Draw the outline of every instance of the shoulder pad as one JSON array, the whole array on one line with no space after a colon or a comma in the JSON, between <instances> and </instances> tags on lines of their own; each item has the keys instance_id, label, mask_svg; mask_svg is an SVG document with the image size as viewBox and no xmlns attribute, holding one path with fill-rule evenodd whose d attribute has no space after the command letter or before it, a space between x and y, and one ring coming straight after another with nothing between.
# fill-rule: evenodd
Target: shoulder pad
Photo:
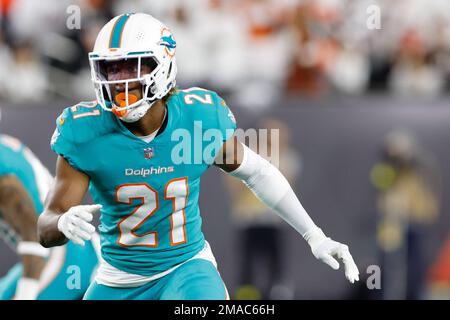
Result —
<instances>
[{"instance_id":1,"label":"shoulder pad","mask_svg":"<svg viewBox=\"0 0 450 320\"><path fill-rule=\"evenodd\" d=\"M191 121L201 121L203 129L219 129L224 135L224 140L227 140L232 134L236 128L236 120L232 112L227 105L223 98L213 91L195 87L185 90L180 90L178 96L181 106L183 114L187 114Z\"/></svg>"},{"instance_id":2,"label":"shoulder pad","mask_svg":"<svg viewBox=\"0 0 450 320\"><path fill-rule=\"evenodd\" d=\"M112 130L111 120L112 114L103 110L101 106L95 101L91 101L87 102L81 102L73 106L65 108L56 121L56 126L59 133L62 136L67 140L76 143L83 143L105 134Z\"/></svg>"},{"instance_id":3,"label":"shoulder pad","mask_svg":"<svg viewBox=\"0 0 450 320\"><path fill-rule=\"evenodd\" d=\"M109 112L105 112L95 100L90 102L82 102L76 105L66 108L56 120L56 128L51 139L51 149L56 153L62 156L75 168L81 171L81 156L78 151L78 147L83 144L108 133L112 131L114 123L113 120L114 115Z\"/></svg>"}]
</instances>

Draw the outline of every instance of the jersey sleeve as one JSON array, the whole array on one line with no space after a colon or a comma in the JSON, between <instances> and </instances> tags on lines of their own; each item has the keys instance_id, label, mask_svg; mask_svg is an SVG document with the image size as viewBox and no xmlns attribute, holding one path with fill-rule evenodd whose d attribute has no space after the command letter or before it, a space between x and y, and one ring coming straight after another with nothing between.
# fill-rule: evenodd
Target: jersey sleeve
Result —
<instances>
[{"instance_id":1,"label":"jersey sleeve","mask_svg":"<svg viewBox=\"0 0 450 320\"><path fill-rule=\"evenodd\" d=\"M90 101L86 102L81 102L73 106L66 108L56 120L56 128L51 140L51 149L56 153L66 159L72 167L87 174L91 169L92 159L95 155L95 151L92 145L95 144L96 139L113 131L114 129L114 123L111 119L115 116L111 113L104 113L101 106L95 101Z\"/></svg>"},{"instance_id":2,"label":"jersey sleeve","mask_svg":"<svg viewBox=\"0 0 450 320\"><path fill-rule=\"evenodd\" d=\"M214 92L212 92L214 108L215 113L213 117L215 121L207 130L218 131L217 137L209 143L207 138L205 142L208 144L204 147L203 152L204 160L207 165L212 165L217 155L221 149L225 141L229 140L233 135L235 131L237 126L235 117L231 110L227 105L224 99ZM208 136L207 134L204 135Z\"/></svg>"},{"instance_id":3,"label":"jersey sleeve","mask_svg":"<svg viewBox=\"0 0 450 320\"><path fill-rule=\"evenodd\" d=\"M235 131L237 126L236 120L234 115L231 110L227 105L224 99L220 97L217 93L213 94L215 101L217 116L217 128L222 132L223 141L226 141L231 138Z\"/></svg>"},{"instance_id":4,"label":"jersey sleeve","mask_svg":"<svg viewBox=\"0 0 450 320\"><path fill-rule=\"evenodd\" d=\"M61 156L67 160L71 166L80 171L82 171L79 164L79 160L77 156L77 144L74 137L73 132L72 124L71 122L72 116L69 108L67 108L56 118L56 126L55 130L51 139L51 149L57 154Z\"/></svg>"},{"instance_id":5,"label":"jersey sleeve","mask_svg":"<svg viewBox=\"0 0 450 320\"><path fill-rule=\"evenodd\" d=\"M54 152L63 157L68 161L71 166L80 171L86 172L87 166L89 162L89 155L84 152L85 146L98 137L106 133L109 129L103 115L101 106L94 100L89 102L81 102L73 106L66 108L56 120L56 128L51 140L51 148Z\"/></svg>"},{"instance_id":6,"label":"jersey sleeve","mask_svg":"<svg viewBox=\"0 0 450 320\"><path fill-rule=\"evenodd\" d=\"M236 129L236 121L232 112L225 102L223 98L219 96L216 92L199 88L192 88L184 91L183 99L192 120L195 128L202 128L202 142L203 161L208 165L212 164L216 156L222 147L223 143L232 137Z\"/></svg>"}]
</instances>

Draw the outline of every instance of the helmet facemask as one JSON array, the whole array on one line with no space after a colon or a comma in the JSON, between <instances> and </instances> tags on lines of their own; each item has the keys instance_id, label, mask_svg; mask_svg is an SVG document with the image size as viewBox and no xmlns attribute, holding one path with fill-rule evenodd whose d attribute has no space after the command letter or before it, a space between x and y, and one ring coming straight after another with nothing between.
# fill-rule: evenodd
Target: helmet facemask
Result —
<instances>
[{"instance_id":1,"label":"helmet facemask","mask_svg":"<svg viewBox=\"0 0 450 320\"><path fill-rule=\"evenodd\" d=\"M92 80L94 84L97 100L103 109L112 112L122 120L129 122L133 122L139 120L153 104L156 100L161 99L175 86L175 81L171 76L172 72L176 72L174 59L163 63L150 53L144 53L134 54L130 53L125 56L122 55L117 57L105 56L101 57L91 53L89 59L90 60ZM140 84L141 94L140 98L129 92L136 90L136 84ZM117 93L113 86L122 85L121 92Z\"/></svg>"}]
</instances>

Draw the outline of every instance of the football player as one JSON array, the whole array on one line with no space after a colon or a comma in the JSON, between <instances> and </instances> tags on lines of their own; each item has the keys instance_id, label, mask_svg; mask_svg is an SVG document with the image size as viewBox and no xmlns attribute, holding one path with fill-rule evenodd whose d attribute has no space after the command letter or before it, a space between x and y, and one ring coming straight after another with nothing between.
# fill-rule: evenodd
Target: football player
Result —
<instances>
[{"instance_id":1,"label":"football player","mask_svg":"<svg viewBox=\"0 0 450 320\"><path fill-rule=\"evenodd\" d=\"M94 268L97 264L97 255L91 243L84 247L70 243L66 246L49 249L43 247L38 243L37 227L38 213L42 213L44 199L53 182L53 177L32 152L29 148L24 145L17 139L7 135L0 135L0 236L21 258L21 262L17 263L0 281L0 300L14 299L19 300L50 299L80 299L89 285Z\"/></svg>"},{"instance_id":2,"label":"football player","mask_svg":"<svg viewBox=\"0 0 450 320\"><path fill-rule=\"evenodd\" d=\"M212 251L201 230L202 221L198 204L200 177L211 166L217 166L225 172L241 180L265 203L296 229L308 242L315 256L335 269L340 268L336 258L343 260L346 278L352 283L358 279L358 270L346 245L331 240L314 223L304 209L287 181L277 168L238 141L234 135L236 127L234 116L222 98L215 92L198 88L180 90L174 85L177 69L175 56L176 42L171 32L164 24L147 14L124 14L114 18L103 27L89 56L97 100L93 102L83 102L64 110L57 120L57 126L52 141L52 148L58 155L55 186L51 191L38 224L41 244L46 247L58 246L70 240L81 245L90 238L95 229L91 222L95 213L100 212L100 226L102 261L94 280L84 299L224 299L229 296L219 273ZM88 206L80 205L88 187L96 205Z\"/></svg>"}]
</instances>

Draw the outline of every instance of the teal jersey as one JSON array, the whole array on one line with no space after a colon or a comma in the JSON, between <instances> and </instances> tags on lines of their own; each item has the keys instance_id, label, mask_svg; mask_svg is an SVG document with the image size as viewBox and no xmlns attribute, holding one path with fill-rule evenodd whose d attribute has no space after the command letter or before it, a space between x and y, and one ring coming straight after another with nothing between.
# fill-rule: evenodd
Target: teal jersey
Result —
<instances>
[{"instance_id":1,"label":"teal jersey","mask_svg":"<svg viewBox=\"0 0 450 320\"><path fill-rule=\"evenodd\" d=\"M151 276L167 270L191 258L204 247L205 242L201 227L202 221L198 204L201 175L207 170L224 141L232 136L236 127L234 116L223 100L214 92L198 88L174 92L167 101L167 114L163 127L155 138L148 143L131 133L115 115L102 109L96 102L84 102L64 110L57 120L57 127L52 138L52 149L67 160L71 166L90 177L89 189L95 203L103 204L100 219L101 249L103 258L111 265L123 271L146 276Z\"/></svg>"},{"instance_id":2,"label":"teal jersey","mask_svg":"<svg viewBox=\"0 0 450 320\"><path fill-rule=\"evenodd\" d=\"M43 209L43 203L46 195L51 185L53 178L49 172L27 146L26 146L17 139L7 135L0 135L0 176L12 175L18 178L28 193L33 203L37 214L41 213ZM19 239L12 229L1 217L0 211L0 235L10 246L15 247Z\"/></svg>"}]
</instances>

